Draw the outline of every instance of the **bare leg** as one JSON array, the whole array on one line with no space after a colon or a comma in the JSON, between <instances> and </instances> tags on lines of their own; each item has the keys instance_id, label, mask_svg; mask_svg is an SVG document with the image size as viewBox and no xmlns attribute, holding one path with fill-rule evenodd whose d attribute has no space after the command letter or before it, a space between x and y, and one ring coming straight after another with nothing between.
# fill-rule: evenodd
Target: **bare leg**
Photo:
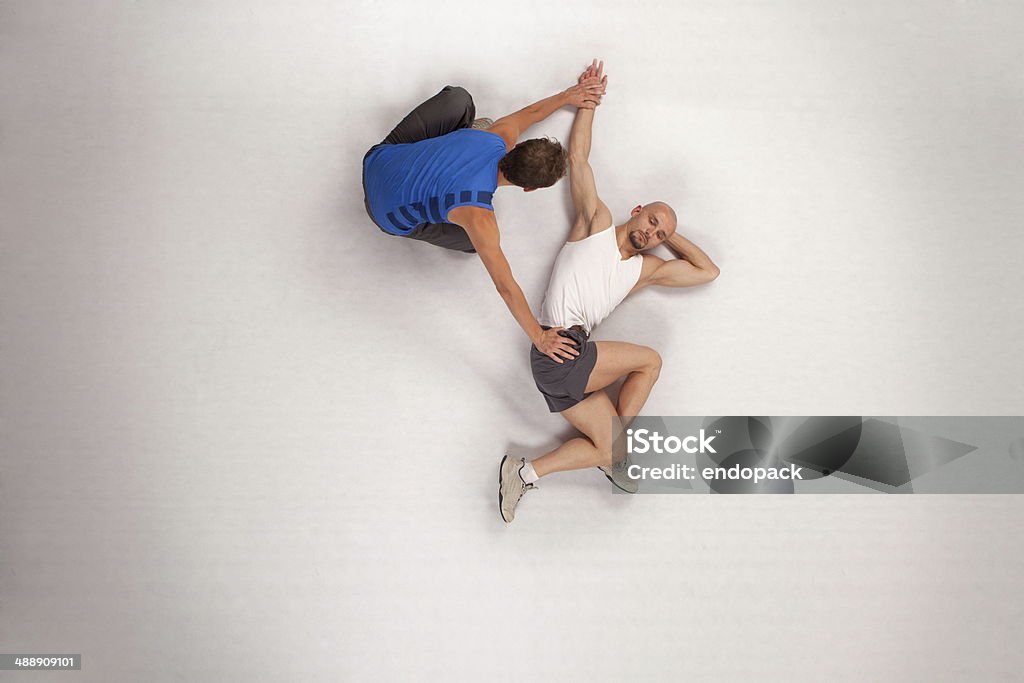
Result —
<instances>
[{"instance_id":1,"label":"bare leg","mask_svg":"<svg viewBox=\"0 0 1024 683\"><path fill-rule=\"evenodd\" d=\"M598 349L598 360L587 384L586 391L590 392L605 388L625 375L626 379L621 389L616 412L626 421L639 414L659 376L662 362L660 355L651 348L624 342L596 342Z\"/></svg>"},{"instance_id":2,"label":"bare leg","mask_svg":"<svg viewBox=\"0 0 1024 683\"><path fill-rule=\"evenodd\" d=\"M585 390L592 394L583 401L561 413L574 427L584 434L586 438L575 438L531 462L539 477L555 472L596 467L610 467L612 463L612 447L617 434L612 433L613 418L621 416L620 424L623 430L630 420L639 413L660 373L661 356L651 348L624 342L596 342L598 349L597 362ZM624 376L626 380L622 386L617 409L603 389Z\"/></svg>"},{"instance_id":3,"label":"bare leg","mask_svg":"<svg viewBox=\"0 0 1024 683\"><path fill-rule=\"evenodd\" d=\"M596 391L578 404L560 413L575 427L584 434L586 438L575 438L566 442L554 450L532 461L536 473L541 477L554 472L602 466L610 466L612 461L612 420L616 415L615 408L605 391Z\"/></svg>"}]
</instances>

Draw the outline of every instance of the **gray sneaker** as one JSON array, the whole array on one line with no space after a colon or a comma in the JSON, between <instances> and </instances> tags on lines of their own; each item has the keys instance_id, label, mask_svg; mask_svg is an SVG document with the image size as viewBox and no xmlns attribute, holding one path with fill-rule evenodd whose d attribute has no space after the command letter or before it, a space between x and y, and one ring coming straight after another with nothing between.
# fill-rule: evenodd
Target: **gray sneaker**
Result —
<instances>
[{"instance_id":1,"label":"gray sneaker","mask_svg":"<svg viewBox=\"0 0 1024 683\"><path fill-rule=\"evenodd\" d=\"M525 458L515 459L506 454L501 462L499 473L499 507L501 515L506 523L512 522L515 515L515 510L521 498L526 491L536 488L533 484L525 484L519 472L520 468L525 464Z\"/></svg>"},{"instance_id":2,"label":"gray sneaker","mask_svg":"<svg viewBox=\"0 0 1024 683\"><path fill-rule=\"evenodd\" d=\"M486 129L490 127L494 124L494 120L490 118L482 117L474 120L471 127L474 129Z\"/></svg>"},{"instance_id":3,"label":"gray sneaker","mask_svg":"<svg viewBox=\"0 0 1024 683\"><path fill-rule=\"evenodd\" d=\"M639 486L638 482L628 476L626 467L617 468L615 467L598 467L611 483L624 492L632 494L637 493Z\"/></svg>"}]
</instances>

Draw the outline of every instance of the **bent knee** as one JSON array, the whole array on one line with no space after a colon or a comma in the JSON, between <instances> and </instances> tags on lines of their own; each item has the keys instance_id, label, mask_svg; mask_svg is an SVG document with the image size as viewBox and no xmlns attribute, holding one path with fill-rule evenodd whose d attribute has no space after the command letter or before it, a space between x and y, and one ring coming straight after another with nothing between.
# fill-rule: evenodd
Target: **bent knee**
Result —
<instances>
[{"instance_id":1,"label":"bent knee","mask_svg":"<svg viewBox=\"0 0 1024 683\"><path fill-rule=\"evenodd\" d=\"M454 104L467 107L472 106L473 102L471 94L464 88L460 86L447 85L443 90Z\"/></svg>"},{"instance_id":2,"label":"bent knee","mask_svg":"<svg viewBox=\"0 0 1024 683\"><path fill-rule=\"evenodd\" d=\"M645 347L643 370L651 373L657 375L660 371L662 367L662 357L657 351L649 347Z\"/></svg>"}]
</instances>

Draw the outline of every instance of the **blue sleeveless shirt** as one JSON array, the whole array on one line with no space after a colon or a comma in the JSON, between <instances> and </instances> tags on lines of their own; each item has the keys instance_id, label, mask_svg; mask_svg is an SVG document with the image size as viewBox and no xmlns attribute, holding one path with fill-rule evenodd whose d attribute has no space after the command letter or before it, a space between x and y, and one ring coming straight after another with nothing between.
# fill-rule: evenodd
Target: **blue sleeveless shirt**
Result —
<instances>
[{"instance_id":1,"label":"blue sleeveless shirt","mask_svg":"<svg viewBox=\"0 0 1024 683\"><path fill-rule=\"evenodd\" d=\"M374 220L384 231L397 235L406 235L423 222L439 223L447 221L447 214L451 209L462 206L477 206L493 210L492 198L497 186L498 162L506 153L505 141L497 134L481 130L464 128L445 135L408 144L383 144L371 151L364 161L366 195Z\"/></svg>"}]
</instances>

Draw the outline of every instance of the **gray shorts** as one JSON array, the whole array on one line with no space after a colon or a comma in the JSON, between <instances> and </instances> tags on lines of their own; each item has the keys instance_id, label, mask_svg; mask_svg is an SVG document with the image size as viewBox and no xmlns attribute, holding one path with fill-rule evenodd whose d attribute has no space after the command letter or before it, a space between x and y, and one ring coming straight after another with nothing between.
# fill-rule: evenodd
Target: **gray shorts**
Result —
<instances>
[{"instance_id":1,"label":"gray shorts","mask_svg":"<svg viewBox=\"0 0 1024 683\"><path fill-rule=\"evenodd\" d=\"M580 355L571 360L558 363L531 346L530 357L532 373L537 387L543 395L551 412L561 412L576 405L590 395L585 389L597 360L597 344L589 341L587 333L580 328L575 327L560 331L560 335L570 338L576 343Z\"/></svg>"}]
</instances>

